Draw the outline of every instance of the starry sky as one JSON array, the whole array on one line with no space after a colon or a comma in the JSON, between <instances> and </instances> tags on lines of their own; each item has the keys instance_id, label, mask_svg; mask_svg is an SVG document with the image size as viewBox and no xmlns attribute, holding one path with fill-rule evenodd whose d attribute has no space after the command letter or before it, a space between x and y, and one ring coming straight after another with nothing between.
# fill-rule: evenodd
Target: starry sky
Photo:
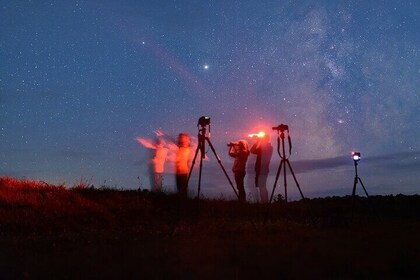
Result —
<instances>
[{"instance_id":1,"label":"starry sky","mask_svg":"<svg viewBox=\"0 0 420 280\"><path fill-rule=\"evenodd\" d=\"M0 1L0 176L24 177L69 186L83 182L126 189L149 188L147 175L149 152L136 141L136 136L152 140L157 129L174 138L181 132L188 132L196 142L198 117L211 116L211 140L230 176L232 160L228 158L226 143L233 140L246 139L248 134L263 130L271 134L271 144L277 150L276 133L270 129L282 123L289 125L293 146L290 161L305 195L311 197L351 194L354 172L350 151L361 151L359 174L370 194L420 194L420 89L420 1L195 1L189 0L155 1L150 0L52 1ZM204 195L216 197L231 197L232 192L213 154L209 151L208 160L204 161L202 189ZM168 163L164 180L165 189L174 191L173 166ZM271 191L279 161L279 156L274 153L268 185ZM289 178L289 196L298 195L293 180ZM193 172L190 188L195 189L198 175Z\"/></svg>"}]
</instances>

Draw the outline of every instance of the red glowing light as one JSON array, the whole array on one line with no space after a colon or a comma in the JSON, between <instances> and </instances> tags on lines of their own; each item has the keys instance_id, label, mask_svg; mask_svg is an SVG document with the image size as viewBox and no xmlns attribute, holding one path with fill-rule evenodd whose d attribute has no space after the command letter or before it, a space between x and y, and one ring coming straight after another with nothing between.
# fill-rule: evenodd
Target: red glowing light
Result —
<instances>
[{"instance_id":1,"label":"red glowing light","mask_svg":"<svg viewBox=\"0 0 420 280\"><path fill-rule=\"evenodd\" d=\"M265 136L265 132L261 131L258 133L254 133L247 135L252 138L253 137L263 138Z\"/></svg>"}]
</instances>

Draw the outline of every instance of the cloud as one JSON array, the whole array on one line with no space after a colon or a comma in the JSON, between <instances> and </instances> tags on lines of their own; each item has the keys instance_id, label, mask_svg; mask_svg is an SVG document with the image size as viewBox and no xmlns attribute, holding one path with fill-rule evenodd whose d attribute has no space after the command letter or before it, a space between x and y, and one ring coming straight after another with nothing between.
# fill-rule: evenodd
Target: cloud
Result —
<instances>
[{"instance_id":1,"label":"cloud","mask_svg":"<svg viewBox=\"0 0 420 280\"><path fill-rule=\"evenodd\" d=\"M366 158L366 165L379 165L386 170L403 171L401 170L409 171L420 170L420 151L414 151L408 152L395 153L384 155Z\"/></svg>"},{"instance_id":2,"label":"cloud","mask_svg":"<svg viewBox=\"0 0 420 280\"><path fill-rule=\"evenodd\" d=\"M350 157L341 156L340 157L312 160L302 160L291 163L293 170L297 173L303 173L322 169L326 169L337 168L337 167L349 165Z\"/></svg>"},{"instance_id":3,"label":"cloud","mask_svg":"<svg viewBox=\"0 0 420 280\"><path fill-rule=\"evenodd\" d=\"M399 168L408 168L412 169L420 167L420 152L406 152L402 153L397 153L366 157L366 158L362 156L362 162L367 165L372 165L383 164L388 166L388 168L393 168L397 166ZM353 163L349 154L348 156L343 156L320 159L300 160L295 161L291 158L289 161L295 173L303 173L326 169L333 169L344 166L353 166ZM203 162L203 173L208 173L213 175L220 174L223 180L225 179L222 169L215 159L211 158L209 161ZM275 175L280 162L274 154L270 166L270 175ZM231 172L232 161L221 161L224 167L230 176ZM254 164L253 160L247 162L253 168ZM199 165L198 161L195 165ZM289 167L287 167L287 171L289 171ZM194 172L192 176L196 176Z\"/></svg>"}]
</instances>

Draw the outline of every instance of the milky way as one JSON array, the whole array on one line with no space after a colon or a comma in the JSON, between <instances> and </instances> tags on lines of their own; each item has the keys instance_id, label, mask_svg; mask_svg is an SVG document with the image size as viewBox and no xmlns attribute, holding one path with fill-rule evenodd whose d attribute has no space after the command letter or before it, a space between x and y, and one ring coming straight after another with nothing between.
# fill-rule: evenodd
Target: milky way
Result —
<instances>
[{"instance_id":1,"label":"milky way","mask_svg":"<svg viewBox=\"0 0 420 280\"><path fill-rule=\"evenodd\" d=\"M148 188L147 172L148 152L136 141L136 137L152 138L155 130L159 129L173 137L183 130L195 137L197 133L197 119L205 114L211 117L211 139L229 173L233 161L227 157L227 142L244 138L263 129L272 134L272 144L276 148L276 134L270 128L284 122L289 125L293 146L291 162L295 167L303 190L310 196L350 194L354 174L350 151L361 151L360 174L372 194L405 193L419 193L420 84L419 33L420 2L416 1L361 1L355 2L339 1L164 1L13 1L0 3L0 142L0 175L31 178L70 185L83 181L94 184L130 188ZM204 166L204 193L211 196L231 196L231 191L223 178L212 154ZM174 190L173 171L169 162L164 184L170 191ZM278 155L272 159L272 174L278 166ZM275 180L271 174L269 185Z\"/></svg>"}]
</instances>

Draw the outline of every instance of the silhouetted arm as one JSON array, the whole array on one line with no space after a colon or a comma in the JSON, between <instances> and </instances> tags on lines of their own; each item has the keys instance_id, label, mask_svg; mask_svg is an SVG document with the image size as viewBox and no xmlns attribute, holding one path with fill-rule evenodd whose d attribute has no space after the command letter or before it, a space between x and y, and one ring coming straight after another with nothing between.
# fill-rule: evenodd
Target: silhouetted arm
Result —
<instances>
[{"instance_id":1,"label":"silhouetted arm","mask_svg":"<svg viewBox=\"0 0 420 280\"><path fill-rule=\"evenodd\" d=\"M228 154L230 154L228 155L234 158L237 156L237 152L234 146L230 146Z\"/></svg>"},{"instance_id":2,"label":"silhouetted arm","mask_svg":"<svg viewBox=\"0 0 420 280\"><path fill-rule=\"evenodd\" d=\"M257 140L253 145L250 150L250 152L254 154L258 154L259 152L259 148L260 140Z\"/></svg>"}]
</instances>

